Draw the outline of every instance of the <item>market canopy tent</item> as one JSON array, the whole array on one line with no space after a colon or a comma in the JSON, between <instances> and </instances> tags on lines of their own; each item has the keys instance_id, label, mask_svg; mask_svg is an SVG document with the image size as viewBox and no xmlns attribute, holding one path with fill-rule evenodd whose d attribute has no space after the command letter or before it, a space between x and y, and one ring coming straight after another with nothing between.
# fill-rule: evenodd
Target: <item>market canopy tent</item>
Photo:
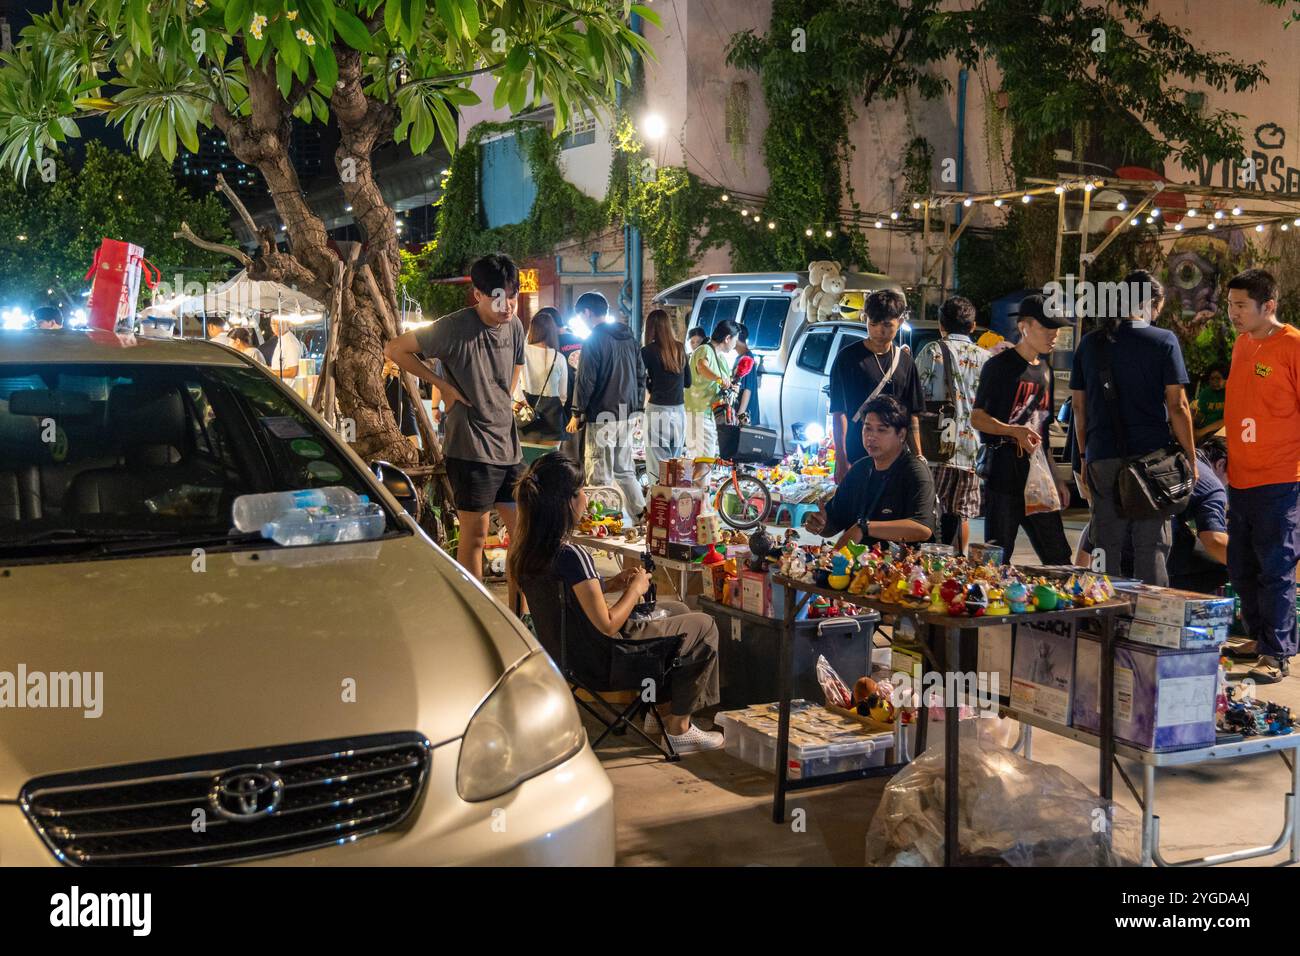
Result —
<instances>
[{"instance_id":1,"label":"market canopy tent","mask_svg":"<svg viewBox=\"0 0 1300 956\"><path fill-rule=\"evenodd\" d=\"M223 285L201 297L188 297L182 301L180 311L241 314L248 312L311 314L321 315L326 310L323 304L301 292L274 281L250 279L247 270L243 270Z\"/></svg>"}]
</instances>

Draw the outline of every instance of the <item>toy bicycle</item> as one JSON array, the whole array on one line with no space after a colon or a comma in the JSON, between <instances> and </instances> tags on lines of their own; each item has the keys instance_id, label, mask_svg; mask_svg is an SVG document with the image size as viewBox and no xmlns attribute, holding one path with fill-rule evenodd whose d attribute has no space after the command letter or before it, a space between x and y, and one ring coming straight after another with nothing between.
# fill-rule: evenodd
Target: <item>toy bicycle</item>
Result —
<instances>
[{"instance_id":1,"label":"toy bicycle","mask_svg":"<svg viewBox=\"0 0 1300 956\"><path fill-rule=\"evenodd\" d=\"M729 473L719 486L714 503L715 509L723 522L735 530L748 531L757 527L765 520L772 503L771 494L767 485L754 474L735 462L718 457L702 457L693 459L696 466L719 467L729 469Z\"/></svg>"}]
</instances>

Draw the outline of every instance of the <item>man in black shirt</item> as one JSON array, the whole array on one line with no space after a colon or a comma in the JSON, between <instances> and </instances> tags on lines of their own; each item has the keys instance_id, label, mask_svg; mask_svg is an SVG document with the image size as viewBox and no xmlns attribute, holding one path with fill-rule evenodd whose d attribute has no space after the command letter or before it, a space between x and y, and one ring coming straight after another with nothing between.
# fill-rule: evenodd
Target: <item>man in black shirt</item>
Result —
<instances>
[{"instance_id":1,"label":"man in black shirt","mask_svg":"<svg viewBox=\"0 0 1300 956\"><path fill-rule=\"evenodd\" d=\"M836 483L843 481L851 466L866 455L861 436L862 408L868 399L881 395L894 397L903 407L909 418L909 444L919 459L921 452L918 414L926 407L923 391L910 351L893 343L906 311L906 301L902 294L892 290L880 290L868 296L865 306L868 322L868 337L843 349L836 357L831 369L829 410L832 416L836 454Z\"/></svg>"},{"instance_id":2,"label":"man in black shirt","mask_svg":"<svg viewBox=\"0 0 1300 956\"><path fill-rule=\"evenodd\" d=\"M1026 514L1025 488L1030 472L1031 457L1049 451L1050 403L1050 368L1041 356L1051 352L1064 318L1045 314L1043 296L1031 295L1021 301L1018 321L1021 337L1015 348L1002 351L988 360L982 370L970 420L991 458L986 479L985 541L1003 547L1005 563L1011 563L1019 528L1023 526L1040 561L1045 564L1069 564L1072 556L1059 510ZM1067 502L1068 490L1058 483L1058 494ZM1045 464L1051 469L1050 456Z\"/></svg>"},{"instance_id":3,"label":"man in black shirt","mask_svg":"<svg viewBox=\"0 0 1300 956\"><path fill-rule=\"evenodd\" d=\"M830 501L819 511L809 516L805 526L813 533L827 538L843 533L836 547L849 540L869 544L892 541L914 543L930 540L936 525L936 495L929 467L907 448L906 439L911 423L908 413L898 401L888 396L878 396L865 405L861 438L868 455L854 465Z\"/></svg>"}]
</instances>

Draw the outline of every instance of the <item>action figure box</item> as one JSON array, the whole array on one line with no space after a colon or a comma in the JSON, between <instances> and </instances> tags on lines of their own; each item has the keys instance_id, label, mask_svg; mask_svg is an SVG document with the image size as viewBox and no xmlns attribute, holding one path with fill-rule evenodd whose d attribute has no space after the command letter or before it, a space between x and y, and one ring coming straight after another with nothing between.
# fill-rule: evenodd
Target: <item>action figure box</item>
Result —
<instances>
[{"instance_id":1,"label":"action figure box","mask_svg":"<svg viewBox=\"0 0 1300 956\"><path fill-rule=\"evenodd\" d=\"M1218 648L1228 639L1228 625L1218 624L1211 627L1181 627L1177 625L1157 623L1136 618L1129 624L1125 637L1135 642L1173 649L1193 649Z\"/></svg>"},{"instance_id":2,"label":"action figure box","mask_svg":"<svg viewBox=\"0 0 1300 956\"><path fill-rule=\"evenodd\" d=\"M1070 727L1075 658L1073 621L1068 620L1017 621L1013 659L1011 689L1011 708Z\"/></svg>"},{"instance_id":3,"label":"action figure box","mask_svg":"<svg viewBox=\"0 0 1300 956\"><path fill-rule=\"evenodd\" d=\"M705 510L706 492L702 489L654 485L651 490L648 505L648 533L652 554L691 561L693 547L697 541L698 519Z\"/></svg>"},{"instance_id":4,"label":"action figure box","mask_svg":"<svg viewBox=\"0 0 1300 956\"><path fill-rule=\"evenodd\" d=\"M1181 628L1228 628L1232 624L1234 603L1232 598L1207 595L1194 592L1144 585L1125 590L1134 600L1134 619Z\"/></svg>"},{"instance_id":5,"label":"action figure box","mask_svg":"<svg viewBox=\"0 0 1300 956\"><path fill-rule=\"evenodd\" d=\"M1117 740L1153 752L1177 751L1209 746L1215 742L1215 700L1219 654L1218 647L1188 650L1163 648L1125 640L1114 643L1114 729ZM1093 733L1100 733L1100 641L1087 633L1078 634L1075 665L1074 726Z\"/></svg>"}]
</instances>

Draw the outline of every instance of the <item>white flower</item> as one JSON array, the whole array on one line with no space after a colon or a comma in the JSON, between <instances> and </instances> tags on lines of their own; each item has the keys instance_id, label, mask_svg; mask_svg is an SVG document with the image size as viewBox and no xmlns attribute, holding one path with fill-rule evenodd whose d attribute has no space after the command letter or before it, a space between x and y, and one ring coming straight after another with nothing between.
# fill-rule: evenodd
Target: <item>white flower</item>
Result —
<instances>
[{"instance_id":1,"label":"white flower","mask_svg":"<svg viewBox=\"0 0 1300 956\"><path fill-rule=\"evenodd\" d=\"M261 14L255 14L252 19L249 30L255 39L261 40L263 37L262 32L268 21L267 17Z\"/></svg>"},{"instance_id":2,"label":"white flower","mask_svg":"<svg viewBox=\"0 0 1300 956\"><path fill-rule=\"evenodd\" d=\"M314 46L316 42L314 37L310 32L303 28L299 28L295 33L295 36L308 47Z\"/></svg>"},{"instance_id":3,"label":"white flower","mask_svg":"<svg viewBox=\"0 0 1300 956\"><path fill-rule=\"evenodd\" d=\"M286 11L286 16L287 20L292 21L296 20L298 16L298 11L296 10Z\"/></svg>"}]
</instances>

